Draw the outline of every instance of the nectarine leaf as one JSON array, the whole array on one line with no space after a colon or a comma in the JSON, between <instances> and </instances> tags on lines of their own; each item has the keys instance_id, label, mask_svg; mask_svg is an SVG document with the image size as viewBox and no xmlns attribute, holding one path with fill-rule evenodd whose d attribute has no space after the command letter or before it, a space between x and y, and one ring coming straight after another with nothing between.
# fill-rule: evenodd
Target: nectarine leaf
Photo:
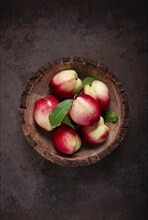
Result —
<instances>
[{"instance_id":1,"label":"nectarine leaf","mask_svg":"<svg viewBox=\"0 0 148 220\"><path fill-rule=\"evenodd\" d=\"M68 112L73 102L73 100L72 99L68 99L66 100L65 100L60 103L54 108L53 109L49 116L49 120L51 124L51 126L55 127L59 125L60 125L60 124Z\"/></svg>"},{"instance_id":2,"label":"nectarine leaf","mask_svg":"<svg viewBox=\"0 0 148 220\"><path fill-rule=\"evenodd\" d=\"M75 128L73 124L72 125L71 121L67 115L66 115L62 121L62 123L63 123L67 125L73 129L75 130Z\"/></svg>"},{"instance_id":3,"label":"nectarine leaf","mask_svg":"<svg viewBox=\"0 0 148 220\"><path fill-rule=\"evenodd\" d=\"M82 82L82 88L85 87L85 86L91 84L94 80L95 82L95 78L91 77L86 77Z\"/></svg>"},{"instance_id":4,"label":"nectarine leaf","mask_svg":"<svg viewBox=\"0 0 148 220\"><path fill-rule=\"evenodd\" d=\"M102 115L103 119L104 117L105 122L113 122L113 123L117 121L118 120L118 116L116 112L112 112L112 111L108 109L104 111Z\"/></svg>"},{"instance_id":5,"label":"nectarine leaf","mask_svg":"<svg viewBox=\"0 0 148 220\"><path fill-rule=\"evenodd\" d=\"M82 86L81 87L75 95L74 98L76 97L85 86L90 84L96 79L92 77L86 77L82 82Z\"/></svg>"}]
</instances>

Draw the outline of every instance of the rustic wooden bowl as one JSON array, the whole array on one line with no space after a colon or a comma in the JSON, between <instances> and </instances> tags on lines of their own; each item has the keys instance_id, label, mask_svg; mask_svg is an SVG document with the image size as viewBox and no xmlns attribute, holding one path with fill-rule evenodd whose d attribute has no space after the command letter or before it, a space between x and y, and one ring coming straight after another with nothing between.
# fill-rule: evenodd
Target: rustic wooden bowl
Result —
<instances>
[{"instance_id":1,"label":"rustic wooden bowl","mask_svg":"<svg viewBox=\"0 0 148 220\"><path fill-rule=\"evenodd\" d=\"M128 112L129 112L127 95L122 85L115 74L113 73L107 68L102 64L91 61L82 57L67 57L69 58L64 58L53 61L44 66L38 71L33 74L28 83L25 90L23 91L20 104L19 116L24 134L31 146L40 154L47 159L57 164L63 165L74 166L82 166L91 164L97 162L103 158L116 148L120 143L123 139L127 130L128 126ZM91 146L83 143L81 149L77 152L71 156L67 156L63 155L56 151L53 145L51 138L51 132L44 131L37 126L34 120L33 115L33 110L34 104L39 98L44 97L50 94L48 87L49 82L52 77L58 72L67 69L72 69L76 70L81 80L87 76L91 76L106 83L110 91L111 96L110 109L118 113L119 118L116 123L109 123L110 133L108 139L104 142L95 146Z\"/></svg>"}]
</instances>

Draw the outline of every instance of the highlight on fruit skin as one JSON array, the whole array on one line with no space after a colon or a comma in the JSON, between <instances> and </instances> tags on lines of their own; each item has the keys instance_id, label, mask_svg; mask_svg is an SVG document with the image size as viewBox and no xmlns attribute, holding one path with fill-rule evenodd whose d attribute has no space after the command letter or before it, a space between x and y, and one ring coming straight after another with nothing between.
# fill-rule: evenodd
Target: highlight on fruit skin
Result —
<instances>
[{"instance_id":1,"label":"highlight on fruit skin","mask_svg":"<svg viewBox=\"0 0 148 220\"><path fill-rule=\"evenodd\" d=\"M109 105L110 101L110 94L109 90L107 86L104 82L97 80L93 81L90 85L86 85L83 89L83 93L91 96L97 100L98 100L99 103L101 108L101 111L103 111L107 109Z\"/></svg>"},{"instance_id":2,"label":"highlight on fruit skin","mask_svg":"<svg viewBox=\"0 0 148 220\"><path fill-rule=\"evenodd\" d=\"M92 125L92 126L85 127L81 127L81 129L82 135L85 141L90 144L98 144L104 142L107 138L109 134L109 127L106 125L105 125L103 117L100 117L100 120Z\"/></svg>"},{"instance_id":3,"label":"highlight on fruit skin","mask_svg":"<svg viewBox=\"0 0 148 220\"><path fill-rule=\"evenodd\" d=\"M56 128L55 129L53 132L52 137L55 148L59 151L65 154L69 154L69 155L74 153L80 149L81 145L81 139L77 132L69 127L69 126L62 124L62 125Z\"/></svg>"},{"instance_id":4,"label":"highlight on fruit skin","mask_svg":"<svg viewBox=\"0 0 148 220\"><path fill-rule=\"evenodd\" d=\"M53 77L49 83L49 87L53 94L57 95L58 97L65 98L72 98L77 92L81 87L82 85L82 81L79 79L77 74L75 70L64 70L58 73Z\"/></svg>"},{"instance_id":5,"label":"highlight on fruit skin","mask_svg":"<svg viewBox=\"0 0 148 220\"><path fill-rule=\"evenodd\" d=\"M79 94L74 100L70 110L69 113L72 120L79 125L84 126L89 126L98 121L100 117L100 106L98 104L97 100L96 100L92 97L86 94Z\"/></svg>"},{"instance_id":6,"label":"highlight on fruit skin","mask_svg":"<svg viewBox=\"0 0 148 220\"><path fill-rule=\"evenodd\" d=\"M33 112L34 118L37 124L42 128L47 131L51 131L53 128L50 123L49 119L49 115L54 107L58 104L59 104L59 102L54 96L50 95L51 96L48 96L44 98L42 98L36 101L34 106L34 110Z\"/></svg>"}]
</instances>

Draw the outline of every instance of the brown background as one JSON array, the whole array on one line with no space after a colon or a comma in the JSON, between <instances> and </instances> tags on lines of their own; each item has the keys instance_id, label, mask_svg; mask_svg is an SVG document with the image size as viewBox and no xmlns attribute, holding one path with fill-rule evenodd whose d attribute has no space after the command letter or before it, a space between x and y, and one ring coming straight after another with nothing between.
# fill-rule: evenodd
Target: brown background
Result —
<instances>
[{"instance_id":1,"label":"brown background","mask_svg":"<svg viewBox=\"0 0 148 220\"><path fill-rule=\"evenodd\" d=\"M100 1L95 0L89 1L70 1L66 0L60 1L34 0L10 1L0 1L0 31L0 48L1 98L0 102L1 114L1 159L1 220L18 219L25 220L98 220L146 220L148 216L146 207L148 200L147 194L148 186L148 127L147 122L148 102L147 75L148 65L147 61L148 45L147 10L146 1ZM122 144L110 155L97 164L86 167L77 168L63 167L50 163L35 152L28 144L23 135L18 118L18 109L21 94L31 73L37 70L49 61L58 58L69 56L81 56L105 63L109 68L117 74L123 83L128 94L130 107L130 123L129 130Z\"/></svg>"}]
</instances>

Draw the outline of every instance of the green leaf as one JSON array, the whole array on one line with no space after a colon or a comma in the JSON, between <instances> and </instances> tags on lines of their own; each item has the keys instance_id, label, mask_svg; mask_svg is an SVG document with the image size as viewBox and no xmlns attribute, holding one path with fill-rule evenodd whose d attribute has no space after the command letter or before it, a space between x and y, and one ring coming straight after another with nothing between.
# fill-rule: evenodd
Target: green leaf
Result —
<instances>
[{"instance_id":1,"label":"green leaf","mask_svg":"<svg viewBox=\"0 0 148 220\"><path fill-rule=\"evenodd\" d=\"M82 88L86 86L87 85L91 84L95 79L96 78L90 77L86 77L82 82Z\"/></svg>"},{"instance_id":2,"label":"green leaf","mask_svg":"<svg viewBox=\"0 0 148 220\"><path fill-rule=\"evenodd\" d=\"M67 99L63 101L56 106L52 111L49 116L49 120L51 124L51 126L55 127L59 125L62 121L68 112L73 102L73 100L71 99Z\"/></svg>"},{"instance_id":3,"label":"green leaf","mask_svg":"<svg viewBox=\"0 0 148 220\"><path fill-rule=\"evenodd\" d=\"M74 98L76 97L85 86L90 84L96 79L92 77L86 77L82 82L82 86L81 87L75 95Z\"/></svg>"},{"instance_id":4,"label":"green leaf","mask_svg":"<svg viewBox=\"0 0 148 220\"><path fill-rule=\"evenodd\" d=\"M108 109L105 111L104 111L102 115L106 123L107 122L111 122L115 123L118 119L118 117L117 113L113 112Z\"/></svg>"},{"instance_id":5,"label":"green leaf","mask_svg":"<svg viewBox=\"0 0 148 220\"><path fill-rule=\"evenodd\" d=\"M63 123L67 125L73 129L75 130L75 128L73 124L72 125L71 121L67 115L66 115L62 121L62 123Z\"/></svg>"}]
</instances>

